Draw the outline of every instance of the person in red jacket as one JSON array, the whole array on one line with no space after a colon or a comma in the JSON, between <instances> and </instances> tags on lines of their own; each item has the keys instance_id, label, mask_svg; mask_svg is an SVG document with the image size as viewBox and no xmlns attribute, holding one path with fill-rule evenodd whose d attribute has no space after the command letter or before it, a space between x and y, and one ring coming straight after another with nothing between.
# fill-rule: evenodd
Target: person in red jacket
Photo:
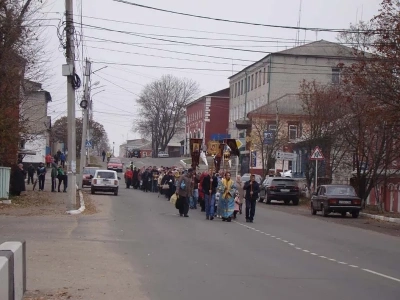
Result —
<instances>
[{"instance_id":1,"label":"person in red jacket","mask_svg":"<svg viewBox=\"0 0 400 300\"><path fill-rule=\"evenodd\" d=\"M124 174L126 184L126 188L129 189L132 184L133 174L133 172L131 168L127 168L125 172L125 176Z\"/></svg>"}]
</instances>

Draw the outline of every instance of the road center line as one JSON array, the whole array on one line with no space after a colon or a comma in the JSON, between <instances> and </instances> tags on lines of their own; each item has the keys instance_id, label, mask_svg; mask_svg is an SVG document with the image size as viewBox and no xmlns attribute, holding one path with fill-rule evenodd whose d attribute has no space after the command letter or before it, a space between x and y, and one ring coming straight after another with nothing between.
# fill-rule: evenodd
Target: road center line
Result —
<instances>
[{"instance_id":1,"label":"road center line","mask_svg":"<svg viewBox=\"0 0 400 300\"><path fill-rule=\"evenodd\" d=\"M358 266L346 263L346 262L339 261L335 259L326 257L324 256L319 256L315 253L308 250L303 249L299 247L295 247L296 246L295 244L283 239L270 234L271 233L266 233L254 228L241 223L236 221L232 221L237 224L245 227L249 229L265 235L269 237L271 237L286 243L290 246L294 247L298 250L302 250L305 253L311 254L311 255L325 259L326 259L335 263L336 263L353 268L358 268L360 267ZM367 269L361 268L360 269L363 271L378 276L395 281L400 283L400 279L387 275Z\"/></svg>"}]
</instances>

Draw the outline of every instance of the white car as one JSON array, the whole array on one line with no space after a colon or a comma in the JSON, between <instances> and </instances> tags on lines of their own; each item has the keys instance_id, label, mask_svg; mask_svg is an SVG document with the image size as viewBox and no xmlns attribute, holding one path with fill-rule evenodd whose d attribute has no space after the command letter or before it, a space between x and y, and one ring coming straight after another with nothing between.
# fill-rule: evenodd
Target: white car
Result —
<instances>
[{"instance_id":1,"label":"white car","mask_svg":"<svg viewBox=\"0 0 400 300\"><path fill-rule=\"evenodd\" d=\"M292 170L287 170L289 171L281 172L280 173L281 177L289 178L293 178L293 175Z\"/></svg>"},{"instance_id":2,"label":"white car","mask_svg":"<svg viewBox=\"0 0 400 300\"><path fill-rule=\"evenodd\" d=\"M162 158L169 157L169 154L164 151L159 151L158 154L158 158Z\"/></svg>"},{"instance_id":3,"label":"white car","mask_svg":"<svg viewBox=\"0 0 400 300\"><path fill-rule=\"evenodd\" d=\"M116 171L108 170L96 170L95 174L92 179L91 184L91 194L95 194L95 192L113 192L116 197L118 194L119 182L119 178Z\"/></svg>"}]
</instances>

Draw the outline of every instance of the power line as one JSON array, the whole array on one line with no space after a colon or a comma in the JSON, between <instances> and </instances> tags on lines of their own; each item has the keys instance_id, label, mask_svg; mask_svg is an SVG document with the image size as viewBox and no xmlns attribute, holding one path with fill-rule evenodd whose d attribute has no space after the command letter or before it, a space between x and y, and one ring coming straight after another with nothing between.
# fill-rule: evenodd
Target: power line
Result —
<instances>
[{"instance_id":1,"label":"power line","mask_svg":"<svg viewBox=\"0 0 400 300\"><path fill-rule=\"evenodd\" d=\"M139 95L131 91L126 89L115 83L101 76L96 73L95 75L112 84L132 94L139 97ZM94 60L93 62L95 62ZM97 63L99 63L98 61Z\"/></svg>"},{"instance_id":2,"label":"power line","mask_svg":"<svg viewBox=\"0 0 400 300\"><path fill-rule=\"evenodd\" d=\"M201 68L197 68L179 67L163 66L151 65L131 64L125 63L111 62L97 61L93 61L93 62L101 64L121 65L130 66L142 67L155 68L173 69L184 70L192 70L207 71L226 72L232 72L232 70L224 69L219 69ZM237 71L233 70L235 71L233 72L239 72Z\"/></svg>"},{"instance_id":3,"label":"power line","mask_svg":"<svg viewBox=\"0 0 400 300\"><path fill-rule=\"evenodd\" d=\"M141 48L148 49L163 51L173 53L183 54L195 56L199 56L204 57L221 59L228 60L233 60L253 63L257 61L242 59L225 57L217 56L205 55L201 54L178 51L163 49L153 47L149 47L137 45L133 43L129 43L125 42L112 40L99 38L97 37L87 36L85 37L103 41L104 42L110 42L119 44L123 44L127 45Z\"/></svg>"},{"instance_id":4,"label":"power line","mask_svg":"<svg viewBox=\"0 0 400 300\"><path fill-rule=\"evenodd\" d=\"M338 32L349 32L349 30L343 29L337 29L319 28L301 27L291 26L277 25L257 23L247 22L243 21L233 20L218 18L203 16L180 12L169 10L153 7L148 6L136 3L123 0L113 0L113 1L138 7L147 9L154 10L167 13L180 15L190 17L203 19L224 22L233 23L247 25L267 27L274 28L288 29L303 30L311 31ZM362 30L358 30L360 31L355 32L362 32Z\"/></svg>"},{"instance_id":5,"label":"power line","mask_svg":"<svg viewBox=\"0 0 400 300\"><path fill-rule=\"evenodd\" d=\"M149 24L140 23L111 19L94 17L90 16L82 16L85 18L104 21L126 24L136 25L156 28L169 29L181 31L182 31L205 33L222 35L233 36L237 36L251 38L260 38L264 39L266 38L278 40L284 40L291 41L295 42L295 39L285 38L273 37L261 36L240 34L209 31L199 30L181 28L164 26Z\"/></svg>"},{"instance_id":6,"label":"power line","mask_svg":"<svg viewBox=\"0 0 400 300\"><path fill-rule=\"evenodd\" d=\"M90 46L86 46L90 48L91 48L104 50L109 51L122 53L139 55L144 56L169 59L184 61L199 62L204 63L208 63L226 65L232 65L232 64L233 63L218 62L212 61L198 60L186 59L182 58L168 57L155 55L140 53L125 51L112 49L99 47ZM238 64L233 64L233 65L240 66L246 66L248 65Z\"/></svg>"}]
</instances>

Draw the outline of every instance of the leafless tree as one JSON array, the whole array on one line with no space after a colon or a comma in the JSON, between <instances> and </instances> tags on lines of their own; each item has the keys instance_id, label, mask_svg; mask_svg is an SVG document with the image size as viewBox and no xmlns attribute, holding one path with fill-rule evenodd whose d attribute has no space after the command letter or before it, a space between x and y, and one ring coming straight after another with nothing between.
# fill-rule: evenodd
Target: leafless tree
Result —
<instances>
[{"instance_id":1,"label":"leafless tree","mask_svg":"<svg viewBox=\"0 0 400 300\"><path fill-rule=\"evenodd\" d=\"M171 75L166 75L149 84L143 89L137 102L140 107L140 119L133 124L134 131L139 132L143 137L147 137L151 136L154 144L154 151L160 148L164 150L175 134L180 133L184 130L186 107L199 93L199 88L197 83L189 79L183 79L177 78Z\"/></svg>"}]
</instances>

